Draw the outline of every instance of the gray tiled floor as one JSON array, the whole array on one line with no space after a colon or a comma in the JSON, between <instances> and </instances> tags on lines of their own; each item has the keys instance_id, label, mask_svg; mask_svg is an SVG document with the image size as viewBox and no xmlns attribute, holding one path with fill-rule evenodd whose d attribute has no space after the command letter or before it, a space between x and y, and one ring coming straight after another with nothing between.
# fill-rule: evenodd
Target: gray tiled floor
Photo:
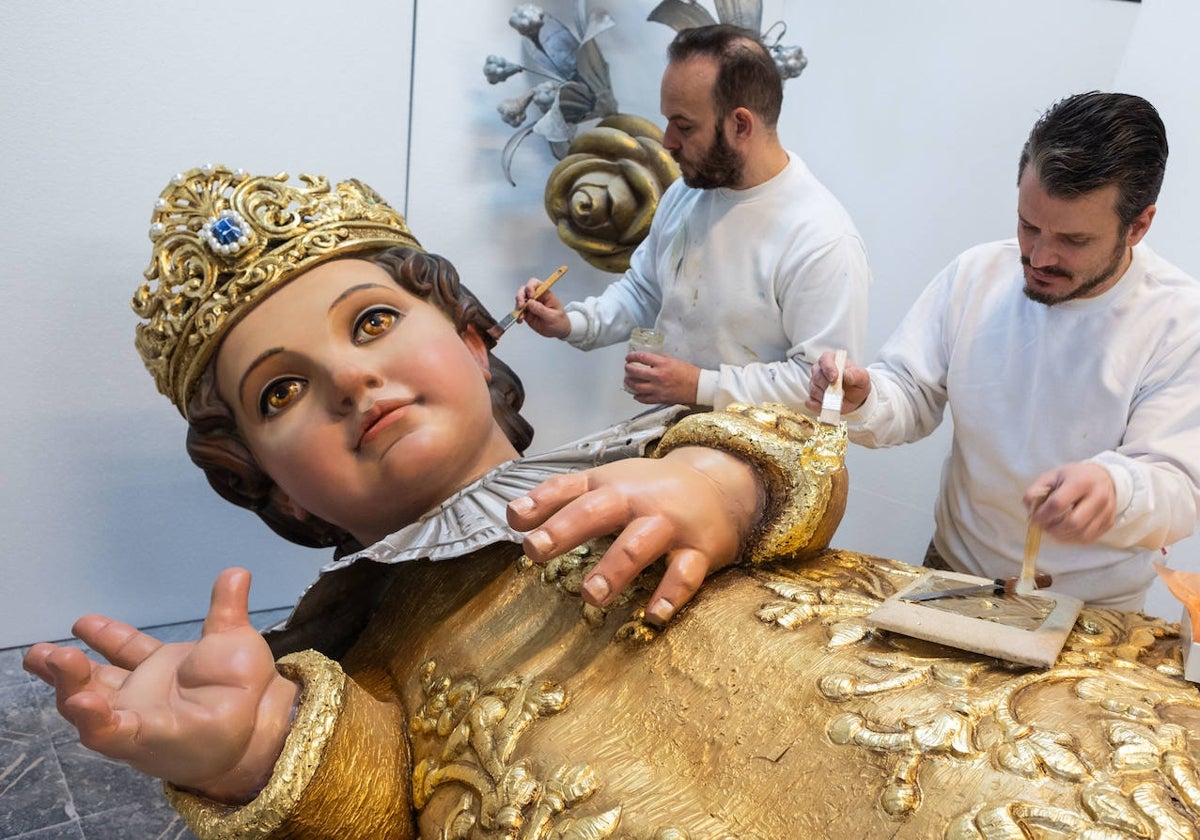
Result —
<instances>
[{"instance_id":1,"label":"gray tiled floor","mask_svg":"<svg viewBox=\"0 0 1200 840\"><path fill-rule=\"evenodd\" d=\"M20 667L25 648L0 649L0 838L30 840L193 840L194 836L165 802L159 782L80 746L73 728L56 713L53 691ZM147 629L163 641L191 640L199 636L199 621ZM287 609L252 613L252 622L261 629L286 616Z\"/></svg>"}]
</instances>

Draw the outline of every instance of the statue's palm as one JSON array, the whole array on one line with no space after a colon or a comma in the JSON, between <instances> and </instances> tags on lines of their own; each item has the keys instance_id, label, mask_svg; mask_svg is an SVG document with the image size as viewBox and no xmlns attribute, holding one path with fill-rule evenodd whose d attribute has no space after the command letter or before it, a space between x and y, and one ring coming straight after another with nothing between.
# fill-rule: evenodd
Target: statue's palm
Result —
<instances>
[{"instance_id":1,"label":"statue's palm","mask_svg":"<svg viewBox=\"0 0 1200 840\"><path fill-rule=\"evenodd\" d=\"M228 569L215 583L211 605L199 642L164 644L128 625L96 614L79 619L73 630L79 638L113 664L92 661L79 649L48 644L35 645L26 656L26 668L55 687L59 711L78 729L82 744L110 757L125 761L142 771L186 787L219 792L229 784L228 775L247 772L239 766L251 745L264 694L278 677L268 645L249 623L247 608L249 573Z\"/></svg>"}]
</instances>

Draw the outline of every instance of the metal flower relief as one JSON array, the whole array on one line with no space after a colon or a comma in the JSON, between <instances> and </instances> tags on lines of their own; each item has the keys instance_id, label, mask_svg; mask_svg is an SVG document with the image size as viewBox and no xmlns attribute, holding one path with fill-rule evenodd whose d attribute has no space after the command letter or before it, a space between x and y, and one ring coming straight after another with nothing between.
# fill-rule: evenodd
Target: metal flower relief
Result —
<instances>
[{"instance_id":1,"label":"metal flower relief","mask_svg":"<svg viewBox=\"0 0 1200 840\"><path fill-rule=\"evenodd\" d=\"M505 100L497 107L501 118L517 130L503 148L501 164L506 178L512 185L511 161L521 142L532 132L545 138L556 158L561 159L566 153L580 123L616 114L617 103L613 93L607 64L594 38L616 24L606 11L588 11L586 0L577 3L577 29L573 30L535 4L517 5L508 23L525 38L526 63L515 63L496 55L487 56L483 70L489 84L497 84L519 73L526 72L542 77L543 81L516 97ZM531 104L540 114L529 118Z\"/></svg>"},{"instance_id":2,"label":"metal flower relief","mask_svg":"<svg viewBox=\"0 0 1200 840\"><path fill-rule=\"evenodd\" d=\"M679 175L678 165L661 144L662 132L654 123L633 115L617 114L600 121L596 126L580 133L570 145L569 154L560 160L548 178L544 195L545 210L555 224L560 240L594 266L605 271L620 273L627 269L633 250L645 238L662 194Z\"/></svg>"},{"instance_id":3,"label":"metal flower relief","mask_svg":"<svg viewBox=\"0 0 1200 840\"><path fill-rule=\"evenodd\" d=\"M518 96L502 101L497 109L502 119L517 130L502 149L501 164L506 179L515 186L510 167L517 148L532 132L545 138L558 161L544 190L546 211L556 226L560 239L595 267L618 274L628 267L630 255L645 237L663 192L679 175L678 166L662 145L663 133L650 119L619 113L606 62L595 39L616 24L606 11L589 11L588 0L577 0L575 31L533 3L516 6L508 24L524 37L524 64L494 54L486 58L483 75L493 86L521 73L532 73L544 79ZM717 18L693 0L662 0L647 18L678 30L721 22L761 32L762 0L716 0ZM784 80L798 76L808 62L800 48L780 45L787 26L777 21L761 36Z\"/></svg>"}]
</instances>

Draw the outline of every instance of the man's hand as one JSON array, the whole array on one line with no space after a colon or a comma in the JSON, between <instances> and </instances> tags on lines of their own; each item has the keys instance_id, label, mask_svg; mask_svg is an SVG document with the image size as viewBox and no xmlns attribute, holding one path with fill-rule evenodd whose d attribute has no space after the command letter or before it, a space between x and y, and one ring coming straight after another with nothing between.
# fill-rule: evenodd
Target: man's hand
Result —
<instances>
[{"instance_id":1,"label":"man's hand","mask_svg":"<svg viewBox=\"0 0 1200 840\"><path fill-rule=\"evenodd\" d=\"M1045 532L1061 542L1083 544L1092 543L1114 526L1116 514L1116 489L1108 470L1098 464L1087 462L1074 462L1041 474L1024 493L1023 502L1027 508L1032 509L1041 497L1045 497L1031 517Z\"/></svg>"},{"instance_id":2,"label":"man's hand","mask_svg":"<svg viewBox=\"0 0 1200 840\"><path fill-rule=\"evenodd\" d=\"M555 338L564 338L570 333L570 322L563 305L552 290L548 290L535 300L532 296L542 281L537 278L532 278L517 291L514 308L526 307L519 321L526 323L536 332L543 336Z\"/></svg>"},{"instance_id":3,"label":"man's hand","mask_svg":"<svg viewBox=\"0 0 1200 840\"><path fill-rule=\"evenodd\" d=\"M866 400L871 390L871 380L867 369L847 361L842 372L842 380L843 396L841 413L846 414L858 409ZM805 405L812 411L819 413L826 390L837 379L837 369L834 351L827 351L821 355L813 367L810 379L809 398Z\"/></svg>"},{"instance_id":4,"label":"man's hand","mask_svg":"<svg viewBox=\"0 0 1200 840\"><path fill-rule=\"evenodd\" d=\"M594 606L607 606L645 568L666 554L667 570L648 603L646 621L662 626L695 594L707 575L734 561L747 535L761 516L766 496L755 469L737 457L705 447L680 447L660 459L633 458L550 479L509 504L508 519L512 527L529 532L523 546L529 558L542 563L591 539L611 534L617 537L583 582L583 599Z\"/></svg>"},{"instance_id":5,"label":"man's hand","mask_svg":"<svg viewBox=\"0 0 1200 840\"><path fill-rule=\"evenodd\" d=\"M695 404L697 397L700 368L671 356L643 351L637 351L626 354L624 385L637 402L650 405L665 404Z\"/></svg>"},{"instance_id":6,"label":"man's hand","mask_svg":"<svg viewBox=\"0 0 1200 840\"><path fill-rule=\"evenodd\" d=\"M24 660L24 668L55 688L59 713L77 728L82 744L111 758L123 760L141 771L229 804L245 804L259 792L269 778L288 731L298 686L277 674L268 645L249 622L247 603L251 575L243 569L227 569L217 578L199 642L166 645L128 625L99 615L87 615L75 623L73 633L113 664L93 662L79 648L43 643L32 646Z\"/></svg>"}]
</instances>

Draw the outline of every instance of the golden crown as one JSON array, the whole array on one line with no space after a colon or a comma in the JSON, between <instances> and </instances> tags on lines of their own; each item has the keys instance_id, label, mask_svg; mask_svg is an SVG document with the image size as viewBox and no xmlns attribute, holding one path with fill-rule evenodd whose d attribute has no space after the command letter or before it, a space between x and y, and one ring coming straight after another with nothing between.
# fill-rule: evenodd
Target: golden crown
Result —
<instances>
[{"instance_id":1,"label":"golden crown","mask_svg":"<svg viewBox=\"0 0 1200 840\"><path fill-rule=\"evenodd\" d=\"M400 245L421 248L404 219L373 190L358 180L341 181L332 191L326 178L300 174L301 186L287 183L289 175L252 177L243 171L208 165L175 176L156 202L149 234L154 244L151 263L131 304L143 322L137 325L135 344L158 387L186 417L188 399L225 334L260 301L302 272L327 259L359 251Z\"/></svg>"}]
</instances>

